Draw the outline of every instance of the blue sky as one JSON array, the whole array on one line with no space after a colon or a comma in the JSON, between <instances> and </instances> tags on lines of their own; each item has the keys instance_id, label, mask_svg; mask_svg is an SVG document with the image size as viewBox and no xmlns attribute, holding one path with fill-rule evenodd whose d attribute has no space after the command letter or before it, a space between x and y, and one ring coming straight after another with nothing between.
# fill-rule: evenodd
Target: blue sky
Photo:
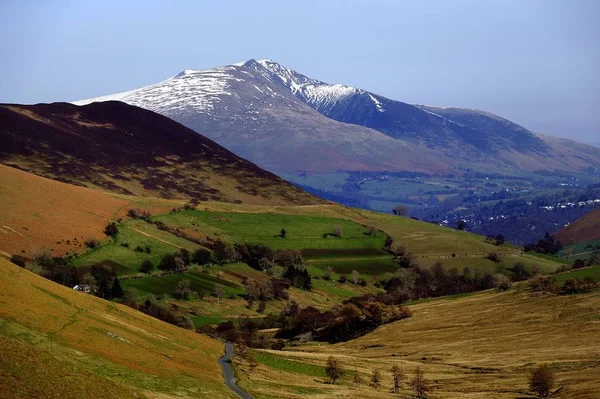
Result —
<instances>
[{"instance_id":1,"label":"blue sky","mask_svg":"<svg viewBox=\"0 0 600 399\"><path fill-rule=\"evenodd\" d=\"M136 1L0 0L0 102L30 103L77 100L131 89L157 82L188 68L201 69L247 60L269 58L320 80L357 86L394 99L412 103L477 108L496 113L536 131L591 142L600 142L600 1L591 0L557 1L518 0L436 1L431 0L309 1Z\"/></svg>"}]
</instances>

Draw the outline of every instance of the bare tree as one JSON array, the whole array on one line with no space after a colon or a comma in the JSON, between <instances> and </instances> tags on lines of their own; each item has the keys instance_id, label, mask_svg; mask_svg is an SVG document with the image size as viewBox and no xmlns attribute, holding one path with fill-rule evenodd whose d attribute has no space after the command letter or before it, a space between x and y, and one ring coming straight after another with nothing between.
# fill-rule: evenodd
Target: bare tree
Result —
<instances>
[{"instance_id":1,"label":"bare tree","mask_svg":"<svg viewBox=\"0 0 600 399\"><path fill-rule=\"evenodd\" d=\"M429 390L428 384L424 376L424 373L419 366L415 371L415 375L411 383L411 384L415 393L416 398L423 398Z\"/></svg>"},{"instance_id":2,"label":"bare tree","mask_svg":"<svg viewBox=\"0 0 600 399\"><path fill-rule=\"evenodd\" d=\"M324 274L323 278L326 280L330 280L332 276L333 272L333 270L330 266L326 266L324 270Z\"/></svg>"},{"instance_id":3,"label":"bare tree","mask_svg":"<svg viewBox=\"0 0 600 399\"><path fill-rule=\"evenodd\" d=\"M217 287L216 289L215 287L214 293L217 298L217 302L220 303L220 301L221 297L225 294L224 290L219 287Z\"/></svg>"},{"instance_id":4,"label":"bare tree","mask_svg":"<svg viewBox=\"0 0 600 399\"><path fill-rule=\"evenodd\" d=\"M392 391L393 389L393 393L399 393L400 383L403 378L404 378L404 374L403 373L398 365L393 365L391 369L392 374L393 386Z\"/></svg>"},{"instance_id":5,"label":"bare tree","mask_svg":"<svg viewBox=\"0 0 600 399\"><path fill-rule=\"evenodd\" d=\"M327 363L326 370L325 369L327 375L330 379L331 380L331 384L335 384L336 380L342 377L344 373L344 371L341 366L339 360L331 356L328 359Z\"/></svg>"},{"instance_id":6,"label":"bare tree","mask_svg":"<svg viewBox=\"0 0 600 399\"><path fill-rule=\"evenodd\" d=\"M334 227L333 234L336 237L341 237L343 234L343 229L341 225L337 225Z\"/></svg>"},{"instance_id":7,"label":"bare tree","mask_svg":"<svg viewBox=\"0 0 600 399\"><path fill-rule=\"evenodd\" d=\"M356 285L357 284L359 279L360 279L360 273L358 271L354 270L351 273L352 282Z\"/></svg>"},{"instance_id":8,"label":"bare tree","mask_svg":"<svg viewBox=\"0 0 600 399\"><path fill-rule=\"evenodd\" d=\"M381 375L379 371L380 370L375 369L371 377L371 385L377 390L379 387L381 379Z\"/></svg>"},{"instance_id":9,"label":"bare tree","mask_svg":"<svg viewBox=\"0 0 600 399\"><path fill-rule=\"evenodd\" d=\"M553 387L554 381L554 374L548 366L544 364L532 371L529 381L530 385L530 390L537 394L539 398L548 398Z\"/></svg>"},{"instance_id":10,"label":"bare tree","mask_svg":"<svg viewBox=\"0 0 600 399\"><path fill-rule=\"evenodd\" d=\"M249 353L248 357L247 358L248 364L250 371L250 372L254 372L257 366L258 368L258 363L253 353Z\"/></svg>"}]
</instances>

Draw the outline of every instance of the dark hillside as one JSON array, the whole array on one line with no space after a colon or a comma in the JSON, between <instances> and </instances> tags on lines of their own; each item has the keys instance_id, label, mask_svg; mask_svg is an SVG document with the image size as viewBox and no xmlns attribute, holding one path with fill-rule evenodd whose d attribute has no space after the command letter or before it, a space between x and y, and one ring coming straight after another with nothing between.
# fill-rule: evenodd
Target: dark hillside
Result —
<instances>
[{"instance_id":1,"label":"dark hillside","mask_svg":"<svg viewBox=\"0 0 600 399\"><path fill-rule=\"evenodd\" d=\"M74 184L101 188L118 193L173 198L193 197L202 200L269 204L307 204L323 202L276 176L239 157L205 137L164 116L119 102L111 101L81 107L66 103L30 105L0 105L0 162L46 177Z\"/></svg>"}]
</instances>

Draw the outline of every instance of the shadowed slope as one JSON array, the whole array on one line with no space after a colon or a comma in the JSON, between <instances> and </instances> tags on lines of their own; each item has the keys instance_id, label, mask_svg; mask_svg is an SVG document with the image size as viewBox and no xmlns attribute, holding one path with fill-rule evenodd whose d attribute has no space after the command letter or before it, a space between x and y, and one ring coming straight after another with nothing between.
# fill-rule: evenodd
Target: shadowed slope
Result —
<instances>
[{"instance_id":1,"label":"shadowed slope","mask_svg":"<svg viewBox=\"0 0 600 399\"><path fill-rule=\"evenodd\" d=\"M30 105L0 105L0 162L50 178L75 184L101 188L120 193L169 198L196 198L202 200L263 204L298 204L317 203L321 201L279 178L242 159L210 140L161 115L118 102L103 102L80 107L65 103Z\"/></svg>"}]
</instances>

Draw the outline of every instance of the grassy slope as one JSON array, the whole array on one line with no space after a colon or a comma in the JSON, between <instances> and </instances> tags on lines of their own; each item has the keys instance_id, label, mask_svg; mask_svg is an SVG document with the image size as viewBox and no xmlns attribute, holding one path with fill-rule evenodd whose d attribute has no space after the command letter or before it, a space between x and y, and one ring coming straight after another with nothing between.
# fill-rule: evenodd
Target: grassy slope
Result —
<instances>
[{"instance_id":1,"label":"grassy slope","mask_svg":"<svg viewBox=\"0 0 600 399\"><path fill-rule=\"evenodd\" d=\"M0 259L0 353L9 353L8 357L2 356L0 363L5 362L11 366L0 370L0 397L31 397L41 389L46 397L98 397L104 398L131 397L135 394L166 398L177 396L227 398L233 397L223 383L217 360L222 352L222 345L216 340L161 322L124 306L102 300L56 284ZM38 366L32 367L30 362L19 369L14 368L26 358ZM49 390L49 383L60 380L61 385Z\"/></svg>"},{"instance_id":2,"label":"grassy slope","mask_svg":"<svg viewBox=\"0 0 600 399\"><path fill-rule=\"evenodd\" d=\"M257 357L261 364L250 379L242 373L242 384L260 395L264 393L272 397L297 398L310 396L295 393L295 390L325 390L319 395L309 395L323 398L333 394L358 398L389 397L391 376L389 370L393 364L398 364L409 377L419 365L424 370L432 386L432 396L436 398L504 398L527 397L528 373L535 366L546 362L555 370L557 378L556 387L564 387L560 397L587 399L596 398L600 388L600 381L596 378L600 371L600 349L597 338L600 333L600 292L574 296L534 296L526 292L511 291L506 293L482 293L465 297L436 300L409 306L414 313L412 318L380 327L376 331L354 341L335 345L301 346L282 353L270 352L270 356L284 357L279 361ZM316 378L301 371L291 369L285 360L303 362L322 367L329 355L338 357L346 369L353 371L355 367L367 381L373 370L378 368L383 374L382 387L378 392L366 386L355 388L349 378L337 387L327 386L324 375ZM402 383L402 394L409 394L410 390L406 380Z\"/></svg>"},{"instance_id":3,"label":"grassy slope","mask_svg":"<svg viewBox=\"0 0 600 399\"><path fill-rule=\"evenodd\" d=\"M59 255L73 251L81 251L84 240L91 237L99 239L106 238L102 232L108 221L123 216L129 207L139 207L154 212L168 212L173 206L181 206L184 201L177 201L127 196L117 196L99 191L51 180L0 164L0 223L0 252L7 254L30 254L41 247L52 249L55 255Z\"/></svg>"}]
</instances>

